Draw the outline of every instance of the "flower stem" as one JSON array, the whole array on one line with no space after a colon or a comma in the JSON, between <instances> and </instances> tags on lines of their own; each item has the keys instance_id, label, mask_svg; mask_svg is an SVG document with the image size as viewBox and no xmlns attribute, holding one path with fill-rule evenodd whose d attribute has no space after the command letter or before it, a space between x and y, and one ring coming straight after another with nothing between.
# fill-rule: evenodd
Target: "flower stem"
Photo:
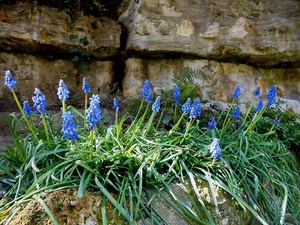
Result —
<instances>
[{"instance_id":1,"label":"flower stem","mask_svg":"<svg viewBox=\"0 0 300 225\"><path fill-rule=\"evenodd\" d=\"M184 115L183 113L177 122L171 130L170 130L168 135L170 135L175 132L178 127L179 126L181 122L184 117Z\"/></svg>"},{"instance_id":2,"label":"flower stem","mask_svg":"<svg viewBox=\"0 0 300 225\"><path fill-rule=\"evenodd\" d=\"M94 148L94 128L93 128L90 133L91 141L90 155L90 159L92 159L92 156Z\"/></svg>"},{"instance_id":3,"label":"flower stem","mask_svg":"<svg viewBox=\"0 0 300 225\"><path fill-rule=\"evenodd\" d=\"M47 123L45 117L42 112L42 120L44 127L47 139L48 146L50 146L50 139Z\"/></svg>"},{"instance_id":4,"label":"flower stem","mask_svg":"<svg viewBox=\"0 0 300 225\"><path fill-rule=\"evenodd\" d=\"M33 134L34 138L37 142L39 141L29 122L27 118L24 113L24 112L21 106L17 96L16 95L14 89L11 89L13 96L22 115L22 117L23 117L28 128L31 132Z\"/></svg>"},{"instance_id":5,"label":"flower stem","mask_svg":"<svg viewBox=\"0 0 300 225\"><path fill-rule=\"evenodd\" d=\"M66 112L66 104L64 100L62 100L63 113Z\"/></svg>"},{"instance_id":6,"label":"flower stem","mask_svg":"<svg viewBox=\"0 0 300 225\"><path fill-rule=\"evenodd\" d=\"M84 127L86 130L87 127L87 123L86 116L87 112L86 114L88 102L88 93L85 93L85 101L84 116Z\"/></svg>"}]
</instances>

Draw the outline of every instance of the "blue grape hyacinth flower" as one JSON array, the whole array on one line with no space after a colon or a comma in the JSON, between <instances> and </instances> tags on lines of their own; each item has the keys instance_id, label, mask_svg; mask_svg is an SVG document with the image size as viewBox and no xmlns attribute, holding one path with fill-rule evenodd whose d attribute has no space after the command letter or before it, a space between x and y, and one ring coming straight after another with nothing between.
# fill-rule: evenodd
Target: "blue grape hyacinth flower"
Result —
<instances>
[{"instance_id":1,"label":"blue grape hyacinth flower","mask_svg":"<svg viewBox=\"0 0 300 225\"><path fill-rule=\"evenodd\" d=\"M32 97L32 99L34 103L33 108L37 109L36 110L36 113L39 114L44 112L45 110L46 112L46 99L44 94L37 88L36 87L34 92L35 96Z\"/></svg>"},{"instance_id":2,"label":"blue grape hyacinth flower","mask_svg":"<svg viewBox=\"0 0 300 225\"><path fill-rule=\"evenodd\" d=\"M59 99L64 101L68 101L67 100L69 97L69 91L67 86L63 80L61 79L60 78L58 90L57 94Z\"/></svg>"},{"instance_id":3,"label":"blue grape hyacinth flower","mask_svg":"<svg viewBox=\"0 0 300 225\"><path fill-rule=\"evenodd\" d=\"M264 100L260 99L256 107L256 112L257 112L261 111L264 105L263 101Z\"/></svg>"},{"instance_id":4,"label":"blue grape hyacinth flower","mask_svg":"<svg viewBox=\"0 0 300 225\"><path fill-rule=\"evenodd\" d=\"M26 117L27 116L28 116L32 114L33 112L33 111L30 105L29 106L29 102L27 100L23 102L23 111Z\"/></svg>"},{"instance_id":5,"label":"blue grape hyacinth flower","mask_svg":"<svg viewBox=\"0 0 300 225\"><path fill-rule=\"evenodd\" d=\"M149 104L152 100L152 96L153 98L151 87L150 81L147 78L144 83L144 85L142 89L142 99L145 99Z\"/></svg>"},{"instance_id":6,"label":"blue grape hyacinth flower","mask_svg":"<svg viewBox=\"0 0 300 225\"><path fill-rule=\"evenodd\" d=\"M209 147L209 150L211 154L211 157L215 159L219 159L221 157L222 151L221 147L220 146L219 140L218 138L214 138L212 142Z\"/></svg>"},{"instance_id":7,"label":"blue grape hyacinth flower","mask_svg":"<svg viewBox=\"0 0 300 225\"><path fill-rule=\"evenodd\" d=\"M232 95L234 97L232 98L238 99L241 93L241 88L240 84L237 84L237 85Z\"/></svg>"},{"instance_id":8,"label":"blue grape hyacinth flower","mask_svg":"<svg viewBox=\"0 0 300 225\"><path fill-rule=\"evenodd\" d=\"M212 121L208 122L208 129L211 130L215 128L216 126L216 121L214 115L213 117L212 115L211 120Z\"/></svg>"},{"instance_id":9,"label":"blue grape hyacinth flower","mask_svg":"<svg viewBox=\"0 0 300 225\"><path fill-rule=\"evenodd\" d=\"M235 110L232 115L233 117L234 118L239 119L240 117L240 108L238 105L235 109Z\"/></svg>"},{"instance_id":10,"label":"blue grape hyacinth flower","mask_svg":"<svg viewBox=\"0 0 300 225\"><path fill-rule=\"evenodd\" d=\"M113 100L113 109L114 109L118 110L120 106L119 107L119 103L117 99L115 97Z\"/></svg>"},{"instance_id":11,"label":"blue grape hyacinth flower","mask_svg":"<svg viewBox=\"0 0 300 225\"><path fill-rule=\"evenodd\" d=\"M269 91L266 97L266 98L268 101L267 105L268 107L272 105L274 102L277 95L276 86L277 85L273 85Z\"/></svg>"},{"instance_id":12,"label":"blue grape hyacinth flower","mask_svg":"<svg viewBox=\"0 0 300 225\"><path fill-rule=\"evenodd\" d=\"M260 87L257 87L253 94L253 96L258 97L260 97L261 91L260 92Z\"/></svg>"},{"instance_id":13,"label":"blue grape hyacinth flower","mask_svg":"<svg viewBox=\"0 0 300 225\"><path fill-rule=\"evenodd\" d=\"M154 111L159 112L160 108L161 97L159 96L158 96L152 106L152 111Z\"/></svg>"},{"instance_id":14,"label":"blue grape hyacinth flower","mask_svg":"<svg viewBox=\"0 0 300 225\"><path fill-rule=\"evenodd\" d=\"M10 71L8 70L6 70L5 73L5 78L4 82L7 87L11 90L14 88L16 88L16 81L13 77Z\"/></svg>"},{"instance_id":15,"label":"blue grape hyacinth flower","mask_svg":"<svg viewBox=\"0 0 300 225\"><path fill-rule=\"evenodd\" d=\"M190 115L190 119L194 119L201 115L202 110L201 109L201 103L200 98L196 98L194 102L191 106Z\"/></svg>"},{"instance_id":16,"label":"blue grape hyacinth flower","mask_svg":"<svg viewBox=\"0 0 300 225\"><path fill-rule=\"evenodd\" d=\"M91 88L88 82L86 76L85 78L84 76L83 81L82 89L85 94L88 93L92 92L91 91Z\"/></svg>"},{"instance_id":17,"label":"blue grape hyacinth flower","mask_svg":"<svg viewBox=\"0 0 300 225\"><path fill-rule=\"evenodd\" d=\"M186 114L190 113L191 109L191 100L189 97L184 104L182 106L182 110L184 114Z\"/></svg>"},{"instance_id":18,"label":"blue grape hyacinth flower","mask_svg":"<svg viewBox=\"0 0 300 225\"><path fill-rule=\"evenodd\" d=\"M181 105L180 100L180 95L181 95L179 86L177 84L174 89L174 93L173 93L175 104L176 102L176 106L180 106Z\"/></svg>"},{"instance_id":19,"label":"blue grape hyacinth flower","mask_svg":"<svg viewBox=\"0 0 300 225\"><path fill-rule=\"evenodd\" d=\"M100 97L97 95L93 95L90 99L90 105L88 109L87 110L87 124L89 125L89 129L92 130L99 122L100 124L101 118L101 114L100 101Z\"/></svg>"},{"instance_id":20,"label":"blue grape hyacinth flower","mask_svg":"<svg viewBox=\"0 0 300 225\"><path fill-rule=\"evenodd\" d=\"M71 112L69 111L63 113L62 131L65 137L70 140L72 141L77 140L79 139L77 131L77 128L73 119L73 116Z\"/></svg>"}]
</instances>

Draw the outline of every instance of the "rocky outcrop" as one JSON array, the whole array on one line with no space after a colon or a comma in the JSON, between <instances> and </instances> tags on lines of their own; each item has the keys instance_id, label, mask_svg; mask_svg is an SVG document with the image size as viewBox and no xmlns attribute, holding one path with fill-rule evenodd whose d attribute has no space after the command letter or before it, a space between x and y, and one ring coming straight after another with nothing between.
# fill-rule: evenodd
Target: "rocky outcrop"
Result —
<instances>
[{"instance_id":1,"label":"rocky outcrop","mask_svg":"<svg viewBox=\"0 0 300 225\"><path fill-rule=\"evenodd\" d=\"M300 103L299 99L300 93L300 85L299 81L300 75L300 68L278 68L268 69L258 68L242 64L226 63L207 60L175 59L143 59L131 58L126 60L126 66L125 77L123 81L123 92L125 97L133 96L138 97L142 88L144 80L149 78L154 88L154 90L158 95L163 91L169 90L173 88L172 78L185 68L191 68L204 72L205 77L201 79L195 79L195 89L202 99L206 100L222 102L228 102L232 101L232 93L235 88L237 83L241 84L242 89L241 98L243 101L250 102L257 104L257 98L253 98L253 93L258 86L262 89L262 96L266 95L267 91L272 85L276 84L277 88L278 96L285 100L287 104L282 106L288 109L296 112L300 112Z\"/></svg>"},{"instance_id":2,"label":"rocky outcrop","mask_svg":"<svg viewBox=\"0 0 300 225\"><path fill-rule=\"evenodd\" d=\"M10 69L18 83L17 93L23 100L31 98L33 87L38 87L47 94L48 104L55 105L59 103L56 96L56 90L59 79L64 79L71 89L71 99L79 104L81 97L80 84L83 76L88 76L93 88L93 93L107 92L112 82L123 83L123 96L128 97L140 96L140 89L145 79L150 79L157 94L173 87L172 74L179 74L184 67L202 70L208 77L204 80L196 80L197 91L204 100L227 102L231 100L231 93L237 83L242 84L244 101L253 101L252 92L257 86L261 87L264 94L272 85L277 84L280 97L288 102L287 108L300 113L300 81L300 5L298 0L286 0L283 5L281 0L266 1L256 0L251 1L239 0L218 1L214 0L197 1L193 0L182 1L178 0L126 0L121 8L118 21L104 17L97 17L80 13L77 18L70 19L70 15L63 11L35 3L28 3L19 2L14 5L0 5L0 70ZM0 82L0 109L8 109L13 102L9 92Z\"/></svg>"},{"instance_id":3,"label":"rocky outcrop","mask_svg":"<svg viewBox=\"0 0 300 225\"><path fill-rule=\"evenodd\" d=\"M102 195L86 191L82 199L77 197L77 190L73 189L67 189L54 192L42 197L44 201L54 215L59 224L65 224L69 225L78 224L94 225L98 224L102 224L102 213L103 200ZM250 224L251 217L249 213L238 207L235 201L227 194L215 185L213 191L209 186L208 182L198 179L197 184L200 195L207 208L211 210L212 217L217 224L223 225ZM153 190L145 190L151 201L144 203L155 212L160 215L154 218L160 222L164 221L169 224L176 225L198 224L198 223L184 216L173 197L166 191L158 193ZM35 224L37 225L52 224L51 220L37 200L33 200L25 205L9 224L17 224L28 225ZM170 184L173 195L187 207L193 210L193 203L198 201L188 181L185 188L175 182ZM121 215L115 212L115 208L109 200L106 200L106 204L105 208L107 217L107 223L111 225L129 224ZM143 225L145 220L147 224L152 224L150 218L137 219L134 224ZM214 206L213 195L215 196L218 206ZM196 206L201 208L199 201ZM200 217L206 218L205 214ZM114 197L117 198L116 194Z\"/></svg>"},{"instance_id":4,"label":"rocky outcrop","mask_svg":"<svg viewBox=\"0 0 300 225\"><path fill-rule=\"evenodd\" d=\"M63 79L68 86L70 91L70 98L67 104L78 104L84 101L84 95L81 89L83 76L87 76L91 86L93 93L103 93L107 89L109 84L111 84L113 77L113 61L104 61L94 60L90 62L88 68L82 68L79 74L78 67L69 60L59 59L53 59L51 60L27 54L16 54L0 53L0 70L3 71L8 68L10 69L17 82L16 94L18 95L21 101L28 100L32 103L31 100L34 93L34 88L39 88L46 96L46 103L51 106L60 105L57 95L57 91L59 79ZM0 102L2 107L6 106L6 110L15 105L14 100L8 88L4 86L4 82L0 82Z\"/></svg>"},{"instance_id":5,"label":"rocky outcrop","mask_svg":"<svg viewBox=\"0 0 300 225\"><path fill-rule=\"evenodd\" d=\"M0 48L4 51L35 53L39 53L45 55L55 55L70 54L70 52L82 51L86 51L92 56L99 58L105 58L114 56L118 53L120 45L120 40L121 28L116 21L103 17L97 18L92 16L82 15L72 21L69 16L63 11L58 9L32 3L24 3L20 2L15 5L0 5Z\"/></svg>"},{"instance_id":6,"label":"rocky outcrop","mask_svg":"<svg viewBox=\"0 0 300 225\"><path fill-rule=\"evenodd\" d=\"M286 0L283 5L282 0L265 1L257 0L253 1L239 0L227 0L223 1L207 0L203 1L189 0L184 1L178 0L141 0L139 1L131 0L126 9L122 14L119 19L128 29L128 38L126 47L127 51L132 51L141 54L162 54L167 55L174 54L178 56L184 55L216 60L250 64L262 67L267 67L287 65L295 67L300 66L300 4L298 0Z\"/></svg>"}]
</instances>

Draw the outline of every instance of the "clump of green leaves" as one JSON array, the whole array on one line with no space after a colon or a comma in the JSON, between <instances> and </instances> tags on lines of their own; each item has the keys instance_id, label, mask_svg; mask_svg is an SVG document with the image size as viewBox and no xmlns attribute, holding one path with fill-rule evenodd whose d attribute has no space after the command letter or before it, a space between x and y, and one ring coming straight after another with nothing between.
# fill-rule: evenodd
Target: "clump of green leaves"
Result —
<instances>
[{"instance_id":1,"label":"clump of green leaves","mask_svg":"<svg viewBox=\"0 0 300 225\"><path fill-rule=\"evenodd\" d=\"M115 120L112 125L98 118L101 113L99 96L92 96L90 107L83 113L66 103L68 94L66 87L59 89L59 96L62 101L63 112L73 113L78 129L75 131L74 121L65 124L63 130L69 134L65 137L61 133L60 125L61 121L60 115L55 119L49 113L42 125L37 114L26 116L20 108L21 115L11 115L9 122L15 142L13 146L8 148L7 155L1 155L1 181L6 184L5 193L0 202L0 210L3 223L7 223L17 212L22 204L37 198L56 225L55 216L41 200L42 193L65 188L78 188L77 196L81 199L85 190L100 192L131 225L140 219L146 223L148 217L156 224L164 223L164 218L160 217L159 212L153 213L151 206L153 196L148 196L147 191L149 187L154 188L158 193L163 189L169 192L178 206L173 205L189 224L215 224L213 216L202 200L195 183L196 177L206 180L212 185L216 185L232 196L240 206L248 211L262 224L284 224L288 213L295 222L299 217L299 192L297 186L299 182L295 160L282 140L278 139L274 134L277 124L260 129L265 118L264 114L273 109L266 105L256 111L250 106L245 115L236 109L243 103L239 101L240 88L234 92L234 100L225 112L210 111L215 115L215 121L204 116L205 111L201 109L201 102L199 98L190 99L175 109L177 113L173 120L174 124L167 128L162 120L167 115L172 118L169 111L163 108L164 95L156 97L151 88L150 80L146 80L142 93L142 100L134 117L127 114L120 115L120 105L115 99L113 103ZM182 202L169 187L174 180L184 186L188 180L192 185L193 195L197 196L191 207ZM12 79L6 79L8 85L12 90L16 88ZM88 86L84 85L85 96L91 94ZM77 132L79 138L73 138L70 132ZM276 87L273 87L272 98L276 98ZM31 129L23 126L25 119L30 125ZM214 206L219 207L216 200ZM104 209L102 216L106 218ZM104 200L102 208L106 206ZM210 122L209 126L203 124Z\"/></svg>"}]
</instances>

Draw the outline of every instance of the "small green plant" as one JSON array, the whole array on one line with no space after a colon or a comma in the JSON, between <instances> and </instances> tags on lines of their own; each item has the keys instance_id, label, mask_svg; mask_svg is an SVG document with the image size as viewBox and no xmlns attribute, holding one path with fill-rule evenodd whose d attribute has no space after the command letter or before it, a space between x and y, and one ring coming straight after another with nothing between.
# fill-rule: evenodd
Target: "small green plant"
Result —
<instances>
[{"instance_id":1,"label":"small green plant","mask_svg":"<svg viewBox=\"0 0 300 225\"><path fill-rule=\"evenodd\" d=\"M46 97L38 91L33 99L36 113L32 113L28 102L20 107L21 114L9 116L9 122L15 142L0 158L1 182L5 184L5 193L0 202L0 224L8 224L23 204L33 199L37 199L55 224L59 224L54 214L41 198L41 193L67 188L77 188L77 197L82 198L85 190L99 192L112 203L129 224L135 224L141 219L145 224L148 217L155 224L165 223L164 219L158 212L154 213L151 207L152 197L147 194L148 187L153 187L159 195L161 190L166 190L178 205L171 205L184 217L188 224L216 224L211 212L203 202L194 179L201 178L229 193L241 207L246 210L262 224L285 224L286 215L289 213L295 221L299 220L299 179L294 159L283 141L274 136L278 123L273 123L271 127L263 127L264 114L269 112L276 103L276 86L272 87L267 95L265 104L259 94L259 103L254 110L251 105L245 115L240 110L241 102L239 98L241 91L239 84L233 93L233 101L225 112L218 114L213 111L214 115L207 120L199 97L187 99L183 105L180 99L180 87L174 89L174 101L177 107L177 114L174 126L167 128L163 122L164 115L172 117L173 113L162 107L164 96L155 96L152 90L150 81L146 79L142 92L142 100L135 116L119 115L120 104L115 98L112 106L115 119L113 124L103 123L100 95L92 95L88 109L86 96L84 113L67 104L69 93L67 85L60 80L57 94L62 103L62 117L54 120L46 110ZM197 197L190 206L181 201L169 187L173 180L184 186L188 180L191 184L191 194ZM5 84L13 92L16 87L16 83L10 72L6 71ZM91 91L86 79L82 88L87 97ZM214 200L216 209L218 209L218 203L215 196ZM106 200L101 207L106 208ZM104 209L102 217L106 217ZM62 124L61 129L56 124ZM103 223L108 224L105 218ZM17 97L13 94L17 103ZM40 123L40 117L44 118Z\"/></svg>"}]
</instances>

